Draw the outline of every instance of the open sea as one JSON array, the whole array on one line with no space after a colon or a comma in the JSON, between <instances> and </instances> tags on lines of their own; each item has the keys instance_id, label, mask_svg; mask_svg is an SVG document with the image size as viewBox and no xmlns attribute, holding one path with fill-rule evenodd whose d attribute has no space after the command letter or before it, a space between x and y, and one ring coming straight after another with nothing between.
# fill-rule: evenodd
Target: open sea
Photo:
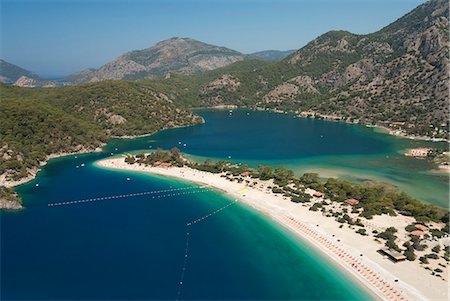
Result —
<instances>
[{"instance_id":1,"label":"open sea","mask_svg":"<svg viewBox=\"0 0 450 301\"><path fill-rule=\"evenodd\" d=\"M387 182L426 202L445 207L448 201L448 176L430 172L431 165L425 161L402 157L405 148L427 145L431 143L396 138L365 127L340 123L296 118L290 115L242 110L221 111L198 111L207 121L202 125L163 131L154 135L135 139L112 140L103 152L55 159L50 161L36 179L17 188L27 208L19 212L1 212L1 279L0 296L3 300L177 300L214 300L373 300L368 294L331 263L306 244L275 223L241 204L230 205L233 200L217 191L196 188L196 184L133 172L107 170L93 165L97 160L118 154L162 147L166 149L176 146L196 160L211 158L256 164L284 165L298 172L316 171L326 176L336 176L357 181L375 180ZM88 199L129 193L148 192L140 196L100 200L53 207L47 207L48 203ZM188 229L185 224L221 208L226 208Z\"/></svg>"}]
</instances>

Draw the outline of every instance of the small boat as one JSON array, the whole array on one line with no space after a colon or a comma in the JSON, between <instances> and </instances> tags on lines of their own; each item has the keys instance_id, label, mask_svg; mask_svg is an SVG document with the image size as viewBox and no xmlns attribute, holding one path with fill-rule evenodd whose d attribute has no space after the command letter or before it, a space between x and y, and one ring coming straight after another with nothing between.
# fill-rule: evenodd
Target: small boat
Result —
<instances>
[{"instance_id":1,"label":"small boat","mask_svg":"<svg viewBox=\"0 0 450 301\"><path fill-rule=\"evenodd\" d=\"M39 184L37 183L34 185L37 187L39 187Z\"/></svg>"},{"instance_id":2,"label":"small boat","mask_svg":"<svg viewBox=\"0 0 450 301\"><path fill-rule=\"evenodd\" d=\"M132 179L128 177L127 176L127 181L130 181Z\"/></svg>"},{"instance_id":3,"label":"small boat","mask_svg":"<svg viewBox=\"0 0 450 301\"><path fill-rule=\"evenodd\" d=\"M186 145L188 144L183 144L184 147L188 146Z\"/></svg>"},{"instance_id":4,"label":"small boat","mask_svg":"<svg viewBox=\"0 0 450 301\"><path fill-rule=\"evenodd\" d=\"M82 162L81 167L84 167L86 165L83 163Z\"/></svg>"}]
</instances>

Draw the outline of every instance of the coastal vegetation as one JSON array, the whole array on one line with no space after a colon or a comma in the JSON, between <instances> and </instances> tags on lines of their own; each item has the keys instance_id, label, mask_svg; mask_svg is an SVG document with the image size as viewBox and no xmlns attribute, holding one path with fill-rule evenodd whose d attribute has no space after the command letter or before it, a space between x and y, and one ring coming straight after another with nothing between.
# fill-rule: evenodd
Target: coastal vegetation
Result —
<instances>
[{"instance_id":1,"label":"coastal vegetation","mask_svg":"<svg viewBox=\"0 0 450 301\"><path fill-rule=\"evenodd\" d=\"M361 217L369 219L376 215L386 214L394 216L398 214L414 217L417 222L441 222L447 225L442 231L447 231L449 223L449 211L432 205L424 204L403 192L399 192L385 185L376 183L356 184L345 180L333 178L321 179L317 173L306 173L298 177L291 171L281 166L274 168L270 166L259 165L254 169L245 164L235 164L225 161L206 161L201 163L190 161L182 156L179 149L175 147L171 150L166 152L159 148L154 152L148 154L128 155L125 162L132 164L155 164L168 163L172 166L184 166L213 173L224 173L231 180L245 179L251 183L251 179L272 180L274 184L272 188L273 192L280 193L289 198L294 202L305 203L310 200L311 196L305 196L307 188L316 191L332 202L343 203L347 200L352 199L358 200L352 207L352 211L358 212ZM395 232L390 230L386 233L380 233L379 237L390 240Z\"/></svg>"},{"instance_id":2,"label":"coastal vegetation","mask_svg":"<svg viewBox=\"0 0 450 301\"><path fill-rule=\"evenodd\" d=\"M233 106L293 113L299 116L385 126L413 136L424 136L448 139L448 75L445 68L448 64L448 2L441 0L433 0L424 4L380 31L366 35L357 35L344 31L331 31L320 36L281 61L271 62L242 57L233 51L187 39L173 39L159 45L163 51L189 43L210 49L209 55L223 55L232 57L233 64L225 64L220 68L193 75L178 74L168 69L154 71L165 78L137 80L148 77L148 72L131 75L125 79L136 81L104 81L74 86L30 89L0 84L0 175L7 181L20 180L34 174L50 155L91 151L102 145L111 137L149 134L167 128L196 124L203 121L189 110L196 107ZM322 190L331 200L341 202L347 197L361 200L356 208L364 208L363 216L368 217L381 213L394 214L394 210L421 219L438 219L436 211L405 195L377 185L363 185L330 179L326 181L314 180L310 183L302 183L300 179L292 179L298 190L284 192L299 203L308 199L299 192L299 187ZM256 172L261 179L273 177L277 186L285 186L288 177L285 170L272 170L268 167L261 167ZM448 149L429 154L429 159L442 166L448 165ZM132 51L130 59L145 65L149 62L149 52L153 55L153 51ZM419 37L426 37L420 47L413 42ZM174 57L173 66L183 66ZM200 165L196 168L215 168L207 165ZM83 76L76 81L86 82Z\"/></svg>"},{"instance_id":3,"label":"coastal vegetation","mask_svg":"<svg viewBox=\"0 0 450 301\"><path fill-rule=\"evenodd\" d=\"M162 129L200 123L201 118L173 104L164 94L155 92L147 87L131 82L106 82L61 88L35 89L29 89L0 85L0 91L2 98L0 105L0 174L6 174L9 179L17 180L27 176L32 168L37 168L52 154L78 152L84 150L92 150L106 142L111 137L127 135L139 135L153 133Z\"/></svg>"},{"instance_id":4,"label":"coastal vegetation","mask_svg":"<svg viewBox=\"0 0 450 301\"><path fill-rule=\"evenodd\" d=\"M9 188L2 186L0 186L0 204L1 208L15 210L23 208L21 200L18 197L16 192L15 192L13 188Z\"/></svg>"},{"instance_id":5,"label":"coastal vegetation","mask_svg":"<svg viewBox=\"0 0 450 301\"><path fill-rule=\"evenodd\" d=\"M197 124L203 122L200 117L176 105L163 93L154 91L147 86L132 82L118 81L106 81L97 83L77 86L57 88L37 88L31 89L9 86L0 83L0 176L6 181L17 181L36 174L40 166L44 164L49 156L54 155L92 151L103 144L109 139L117 136L149 134L167 128Z\"/></svg>"},{"instance_id":6,"label":"coastal vegetation","mask_svg":"<svg viewBox=\"0 0 450 301\"><path fill-rule=\"evenodd\" d=\"M397 191L390 186L379 183L372 183L355 184L344 180L332 178L324 179L315 173L308 173L298 176L291 171L281 166L276 167L261 165L252 168L246 164L237 164L226 161L214 161L194 162L183 156L178 148L173 148L167 152L159 148L153 152L127 156L124 161L129 164L134 164L161 168L184 167L219 175L228 181L245 184L246 187L259 190L307 208L311 211L320 213L324 216L335 220L341 228L345 227L364 237L369 237L390 250L396 251L401 260L416 261L418 257L423 268L431 271L433 276L443 277L442 269L435 266L445 267L444 263L449 260L448 248L442 248L439 243L439 239L448 235L449 225L449 214L447 210L423 203L402 192ZM393 225L372 221L377 219L393 221ZM412 222L405 225L405 220ZM182 175L188 171L181 171Z\"/></svg>"}]
</instances>

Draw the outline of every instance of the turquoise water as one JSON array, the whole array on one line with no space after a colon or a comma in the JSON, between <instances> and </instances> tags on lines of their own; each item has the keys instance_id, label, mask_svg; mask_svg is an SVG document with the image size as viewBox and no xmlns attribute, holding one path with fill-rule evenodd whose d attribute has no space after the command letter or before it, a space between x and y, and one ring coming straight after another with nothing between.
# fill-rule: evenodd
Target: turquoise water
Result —
<instances>
[{"instance_id":1,"label":"turquoise water","mask_svg":"<svg viewBox=\"0 0 450 301\"><path fill-rule=\"evenodd\" d=\"M23 212L1 213L2 233L1 300L108 300L112 299L143 300L175 300L184 258L186 223L226 205L233 201L219 193L212 191L181 197L152 198L148 196L95 202L68 206L48 207L47 203L98 196L188 187L192 184L142 174L101 169L92 164L106 154L94 154L82 156L52 160L36 180L18 188L27 208ZM252 211L236 204L209 219L190 228L190 249L181 297L182 300L253 300L257 299L336 300L355 300L371 298L331 264L281 229ZM75 168L84 162L85 167Z\"/></svg>"},{"instance_id":2,"label":"turquoise water","mask_svg":"<svg viewBox=\"0 0 450 301\"><path fill-rule=\"evenodd\" d=\"M397 171L390 161L379 158L395 155L405 142L385 135L373 133L372 129L342 124L293 118L289 116L260 112L238 111L229 116L227 111L201 113L208 123L199 126L165 131L153 136L130 140L114 140L107 146L105 152L56 159L49 162L35 180L17 188L27 207L22 212L1 212L1 300L175 300L185 256L186 223L229 204L232 200L214 190L183 196L169 196L165 193L136 197L92 202L66 206L48 207L49 203L103 196L179 188L189 188L194 184L136 173L103 169L95 166L95 161L115 154L160 146L167 148L181 145L182 150L199 157L226 158L230 155L232 160L271 163L283 163L301 170L305 168L325 168L335 163L333 171L362 180L355 171L359 168L362 177L399 178L405 177L409 164L421 172L411 179L426 179L437 187L446 186L425 172L427 165L416 167L413 161L396 161L402 171ZM233 205L190 229L189 253L180 299L185 300L273 300L371 300L370 296L329 262L315 251L272 222L242 205ZM384 174L390 168L395 171ZM323 164L315 167L314 162Z\"/></svg>"},{"instance_id":3,"label":"turquoise water","mask_svg":"<svg viewBox=\"0 0 450 301\"><path fill-rule=\"evenodd\" d=\"M445 143L440 143L403 139L379 132L375 129L357 125L309 119L295 118L291 115L279 114L268 112L236 110L230 115L228 110L200 111L207 123L201 125L164 131L150 137L141 138L131 141L115 140L111 145L111 150L116 146L122 149L146 149L153 144L167 149L176 146L198 160L209 158L248 163L252 165L263 164L275 166L284 165L300 174L306 172L319 172L323 177L334 176L360 182L371 180L389 183L423 201L447 208L449 200L449 174L431 172L434 167L426 160L420 160L403 156L405 149L424 146L437 147L445 147Z\"/></svg>"}]
</instances>

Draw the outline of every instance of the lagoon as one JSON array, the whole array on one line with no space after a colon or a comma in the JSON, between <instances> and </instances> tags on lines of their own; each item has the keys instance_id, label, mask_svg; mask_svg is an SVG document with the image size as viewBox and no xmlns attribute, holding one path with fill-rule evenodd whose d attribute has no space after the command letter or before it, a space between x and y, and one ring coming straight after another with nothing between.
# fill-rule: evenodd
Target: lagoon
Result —
<instances>
[{"instance_id":1,"label":"lagoon","mask_svg":"<svg viewBox=\"0 0 450 301\"><path fill-rule=\"evenodd\" d=\"M237 162L280 164L295 168L298 172L317 169L362 181L366 179L380 179L414 191L413 186L423 182L434 185L437 197L423 200L439 204L448 181L444 182L427 172L428 165L423 161L402 160L401 150L417 142L389 136L364 127L331 122L295 118L279 114L238 110L230 115L228 111L201 111L207 123L198 126L164 131L149 137L113 141L105 148L105 152L61 158L50 161L34 181L18 187L18 191L24 200L26 209L20 212L1 212L1 275L2 299L80 300L135 299L175 299L184 259L186 227L187 222L229 204L232 200L216 191L156 199L146 196L48 208L47 203L111 195L189 187L194 184L154 176L98 168L93 163L107 156L145 149L178 147L195 158L231 159ZM219 300L285 299L308 300L369 300L373 298L325 258L276 224L243 205L230 207L197 227L191 234L189 257L181 296L182 300L206 299ZM419 171L412 177L408 168Z\"/></svg>"}]
</instances>

